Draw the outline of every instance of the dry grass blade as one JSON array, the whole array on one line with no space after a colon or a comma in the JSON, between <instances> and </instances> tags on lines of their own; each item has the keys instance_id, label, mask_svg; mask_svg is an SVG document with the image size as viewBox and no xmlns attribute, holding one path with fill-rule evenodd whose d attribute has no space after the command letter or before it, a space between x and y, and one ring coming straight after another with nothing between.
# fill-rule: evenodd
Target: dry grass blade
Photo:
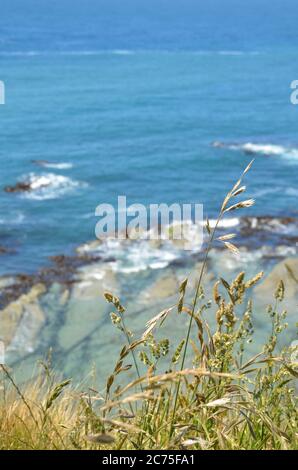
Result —
<instances>
[{"instance_id":1,"label":"dry grass blade","mask_svg":"<svg viewBox=\"0 0 298 470\"><path fill-rule=\"evenodd\" d=\"M251 279L245 283L245 288L247 289L253 287L256 283L260 281L264 275L264 272L262 271L255 276Z\"/></svg>"},{"instance_id":2,"label":"dry grass blade","mask_svg":"<svg viewBox=\"0 0 298 470\"><path fill-rule=\"evenodd\" d=\"M243 365L241 366L241 370L243 370L247 368L256 362L256 358L257 359L262 356L263 356L263 354L265 353L261 352L257 354L250 359Z\"/></svg>"},{"instance_id":3,"label":"dry grass blade","mask_svg":"<svg viewBox=\"0 0 298 470\"><path fill-rule=\"evenodd\" d=\"M144 430L143 430L136 426L131 424L125 423L124 422L112 419L103 419L102 421L105 423L110 425L118 429L134 433L144 433Z\"/></svg>"},{"instance_id":4,"label":"dry grass blade","mask_svg":"<svg viewBox=\"0 0 298 470\"><path fill-rule=\"evenodd\" d=\"M128 404L126 403L131 403L142 400L149 400L153 399L153 396L151 391L145 391L147 392L136 393L132 395L116 401L110 401L105 404L101 409L101 411L110 410L121 405Z\"/></svg>"},{"instance_id":5,"label":"dry grass blade","mask_svg":"<svg viewBox=\"0 0 298 470\"><path fill-rule=\"evenodd\" d=\"M168 315L175 307L173 306L169 308L162 311L147 322L146 325L147 328L143 334L141 340L144 341L150 335L157 325L160 320L161 324L164 322Z\"/></svg>"},{"instance_id":6,"label":"dry grass blade","mask_svg":"<svg viewBox=\"0 0 298 470\"><path fill-rule=\"evenodd\" d=\"M209 371L205 369L200 368L198 369L185 369L181 371L178 371L155 376L148 380L149 384L170 381L174 381L180 377L185 376L203 377L218 378L225 378L238 380L242 377L240 375L228 373L220 372L215 372Z\"/></svg>"},{"instance_id":7,"label":"dry grass blade","mask_svg":"<svg viewBox=\"0 0 298 470\"><path fill-rule=\"evenodd\" d=\"M240 252L238 248L233 244L229 242L224 242L224 244L228 250L232 252L234 255L239 256L240 254Z\"/></svg>"},{"instance_id":8,"label":"dry grass blade","mask_svg":"<svg viewBox=\"0 0 298 470\"><path fill-rule=\"evenodd\" d=\"M234 204L231 206L225 209L224 213L244 208L248 208L253 206L255 204L255 200L253 199L247 199L249 200L242 201L238 203Z\"/></svg>"},{"instance_id":9,"label":"dry grass blade","mask_svg":"<svg viewBox=\"0 0 298 470\"><path fill-rule=\"evenodd\" d=\"M232 233L233 234L228 234L221 236L216 239L219 241L224 241L232 239L236 237L236 234Z\"/></svg>"},{"instance_id":10,"label":"dry grass blade","mask_svg":"<svg viewBox=\"0 0 298 470\"><path fill-rule=\"evenodd\" d=\"M232 194L233 197L236 197L241 194L245 192L246 190L246 186L244 186L240 187L241 188L235 190Z\"/></svg>"},{"instance_id":11,"label":"dry grass blade","mask_svg":"<svg viewBox=\"0 0 298 470\"><path fill-rule=\"evenodd\" d=\"M206 220L206 229L209 235L211 234L211 231L210 222L208 218Z\"/></svg>"},{"instance_id":12,"label":"dry grass blade","mask_svg":"<svg viewBox=\"0 0 298 470\"><path fill-rule=\"evenodd\" d=\"M141 339L142 339L143 342L146 341L146 340L151 333L152 333L155 328L157 324L157 322L155 323L153 323L149 326L147 328L144 332Z\"/></svg>"},{"instance_id":13,"label":"dry grass blade","mask_svg":"<svg viewBox=\"0 0 298 470\"><path fill-rule=\"evenodd\" d=\"M234 186L231 192L229 193L230 195L231 196L235 194L240 186L242 182L243 178L248 172L251 168L254 162L254 158L248 165L245 169L240 178Z\"/></svg>"},{"instance_id":14,"label":"dry grass blade","mask_svg":"<svg viewBox=\"0 0 298 470\"><path fill-rule=\"evenodd\" d=\"M102 434L102 433L100 434L90 434L86 436L85 437L86 440L90 442L95 443L110 444L115 442L115 438L113 436L106 434Z\"/></svg>"},{"instance_id":15,"label":"dry grass blade","mask_svg":"<svg viewBox=\"0 0 298 470\"><path fill-rule=\"evenodd\" d=\"M140 377L131 382L116 392L115 391L114 397L116 398L121 396L131 389L134 388L142 383L145 379L145 377Z\"/></svg>"},{"instance_id":16,"label":"dry grass blade","mask_svg":"<svg viewBox=\"0 0 298 470\"><path fill-rule=\"evenodd\" d=\"M55 386L53 390L51 391L50 392L45 405L45 410L47 410L52 406L55 401L61 394L64 388L70 384L71 382L71 380L66 380L61 383Z\"/></svg>"},{"instance_id":17,"label":"dry grass blade","mask_svg":"<svg viewBox=\"0 0 298 470\"><path fill-rule=\"evenodd\" d=\"M145 340L143 339L139 339L141 340L137 340L131 343L127 349L127 352L131 351L138 347L139 345L143 344Z\"/></svg>"},{"instance_id":18,"label":"dry grass blade","mask_svg":"<svg viewBox=\"0 0 298 470\"><path fill-rule=\"evenodd\" d=\"M291 364L291 366L287 364L284 364L284 366L290 374L296 378L297 380L298 378L298 371L295 370L292 366ZM298 365L297 363L293 363L295 364L293 365L297 367Z\"/></svg>"},{"instance_id":19,"label":"dry grass blade","mask_svg":"<svg viewBox=\"0 0 298 470\"><path fill-rule=\"evenodd\" d=\"M215 400L206 404L201 405L201 406L206 407L223 407L231 403L232 402L231 398L227 397L223 397L223 398Z\"/></svg>"},{"instance_id":20,"label":"dry grass blade","mask_svg":"<svg viewBox=\"0 0 298 470\"><path fill-rule=\"evenodd\" d=\"M193 437L195 438L190 438L183 441L181 443L183 447L191 447L195 445L199 445L201 449L206 450L211 447L211 443L202 438L198 437Z\"/></svg>"},{"instance_id":21,"label":"dry grass blade","mask_svg":"<svg viewBox=\"0 0 298 470\"><path fill-rule=\"evenodd\" d=\"M171 311L172 311L174 307L175 306L171 307L162 311L147 322L146 325L148 327L152 325L152 324L156 325L158 321L165 319L170 312Z\"/></svg>"},{"instance_id":22,"label":"dry grass blade","mask_svg":"<svg viewBox=\"0 0 298 470\"><path fill-rule=\"evenodd\" d=\"M185 292L186 294L186 289L188 281L188 278L187 278L183 280L179 288L180 297L178 303L178 311L179 315L182 311L184 302Z\"/></svg>"},{"instance_id":23,"label":"dry grass blade","mask_svg":"<svg viewBox=\"0 0 298 470\"><path fill-rule=\"evenodd\" d=\"M291 267L286 263L285 262L285 266L291 278L298 284L298 279L295 274Z\"/></svg>"},{"instance_id":24,"label":"dry grass blade","mask_svg":"<svg viewBox=\"0 0 298 470\"><path fill-rule=\"evenodd\" d=\"M247 166L243 173L243 176L250 170L255 160L254 158Z\"/></svg>"}]
</instances>

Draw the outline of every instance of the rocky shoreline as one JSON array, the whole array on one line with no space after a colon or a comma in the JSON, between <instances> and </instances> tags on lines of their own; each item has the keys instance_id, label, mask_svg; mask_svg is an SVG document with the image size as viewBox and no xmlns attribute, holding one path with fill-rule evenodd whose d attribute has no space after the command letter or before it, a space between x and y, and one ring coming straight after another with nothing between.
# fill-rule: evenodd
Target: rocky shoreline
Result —
<instances>
[{"instance_id":1,"label":"rocky shoreline","mask_svg":"<svg viewBox=\"0 0 298 470\"><path fill-rule=\"evenodd\" d=\"M107 290L121 297L126 306L129 326L137 335L142 333L146 321L161 310L177 301L179 283L190 274L189 289L191 293L201 264L202 252L194 252L170 258L166 265L155 268L156 261L144 265L144 269L136 270L134 265L127 270L129 256L135 255L136 249L140 250L140 260L145 257L144 246L150 255L163 252L164 247L153 241L144 242L125 240L119 245L93 241L79 246L71 256L61 255L52 257L50 265L33 275L21 274L14 276L4 276L0 278L0 338L6 346L8 364L20 367L21 377L25 379L32 375L36 361L50 349L61 372L82 377L90 371L93 363L99 364L104 360L99 369L105 373L109 368L108 364L117 353L122 341L110 323L110 307L106 304L103 293ZM270 246L264 245L261 250L257 248L253 251L245 245L243 233L257 239L253 222L244 219L241 224L242 236L240 240L241 259L218 247L211 253L205 282L206 298L212 297L212 285L221 276L230 281L241 271L246 271L249 278L264 268L267 276L254 290L255 319L260 342L271 326L265 311L267 304L271 302L278 281L283 278L286 288L285 308L289 310L289 328L283 342L292 342L295 338L294 326L298 302L298 286L287 267L298 277L298 258L293 244ZM263 242L272 231L272 226L265 217L256 222ZM176 337L182 333L186 319L182 319L180 327L175 321L167 325L167 335ZM289 218L283 222L288 227L296 221ZM209 311L211 327L214 312Z\"/></svg>"}]
</instances>

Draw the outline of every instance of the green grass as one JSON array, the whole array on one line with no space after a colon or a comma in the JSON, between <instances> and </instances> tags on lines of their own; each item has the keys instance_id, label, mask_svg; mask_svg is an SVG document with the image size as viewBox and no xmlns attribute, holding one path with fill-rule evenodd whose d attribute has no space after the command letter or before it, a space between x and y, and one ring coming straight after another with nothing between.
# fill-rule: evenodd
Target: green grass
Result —
<instances>
[{"instance_id":1,"label":"green grass","mask_svg":"<svg viewBox=\"0 0 298 470\"><path fill-rule=\"evenodd\" d=\"M285 288L281 279L272 295L272 303L264 313L272 325L270 334L257 355L248 359L246 348L253 338L253 305L250 299L250 289L262 279L263 272L248 280L243 272L230 282L221 278L214 284L213 299L206 299L203 287L205 270L209 254L215 240L224 244L227 249L237 254L237 247L231 243L233 233L216 239L217 224L212 231L207 220L206 229L209 237L205 257L195 290L192 303L188 305L185 299L189 295L187 278L183 281L177 294L177 304L165 309L148 322L141 338L135 339L127 327L125 309L118 298L109 293L104 295L112 307L111 320L123 336L125 342L114 367L106 382L105 390L101 391L81 386L73 387L69 381L57 381L47 362L43 363L39 379L21 389L14 381L13 372L2 365L0 412L0 449L142 449L253 449L260 450L297 448L297 398L295 394L297 375L296 349L290 347L277 351L279 334L287 327L286 320L287 313L283 307ZM253 200L237 202L236 198L246 191L241 181L249 169L250 165L225 199L219 212L218 223L228 212L252 206ZM167 338L159 339L168 320L173 322L173 315L176 321L189 317L185 338L173 346ZM207 322L205 313L215 310L216 328L212 332ZM133 382L127 380L127 371L136 373Z\"/></svg>"}]
</instances>

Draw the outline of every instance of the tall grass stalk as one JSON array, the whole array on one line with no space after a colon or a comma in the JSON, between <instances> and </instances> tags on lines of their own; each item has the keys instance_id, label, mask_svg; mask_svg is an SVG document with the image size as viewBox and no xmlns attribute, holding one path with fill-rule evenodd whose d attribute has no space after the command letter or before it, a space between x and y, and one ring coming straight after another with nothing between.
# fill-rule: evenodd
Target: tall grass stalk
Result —
<instances>
[{"instance_id":1,"label":"tall grass stalk","mask_svg":"<svg viewBox=\"0 0 298 470\"><path fill-rule=\"evenodd\" d=\"M240 188L244 175L249 171L252 165L254 160L253 159L246 168L243 173L241 177L233 187L231 191L227 194L223 202L217 219L214 228L210 231L209 221L207 219L207 230L209 234L209 238L203 262L198 279L189 322L183 354L180 371L184 369L186 358L190 337L193 321L194 315L197 305L203 277L206 267L208 259L209 254L212 247L216 232L219 224L223 217L225 213L231 210L231 208L227 209L227 205L232 198L244 192L246 188ZM171 435L173 432L173 427L175 419L178 399L181 383L181 379L179 379L176 389L174 404L172 421L171 430ZM236 210L239 206L241 209L241 203L237 208L236 204L234 208L232 205L232 210Z\"/></svg>"}]
</instances>

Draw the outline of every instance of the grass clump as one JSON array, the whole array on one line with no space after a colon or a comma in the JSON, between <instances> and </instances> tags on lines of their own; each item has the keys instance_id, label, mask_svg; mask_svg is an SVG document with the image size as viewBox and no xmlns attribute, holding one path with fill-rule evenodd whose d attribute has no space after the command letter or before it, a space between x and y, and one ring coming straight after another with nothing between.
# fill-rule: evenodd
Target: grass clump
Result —
<instances>
[{"instance_id":1,"label":"grass clump","mask_svg":"<svg viewBox=\"0 0 298 470\"><path fill-rule=\"evenodd\" d=\"M272 303L265 312L271 324L271 332L258 354L248 358L246 348L254 336L253 317L253 303L249 298L251 288L261 280L263 272L248 280L243 271L233 280L218 279L213 287L213 299L205 299L203 283L209 253L214 243L223 243L228 250L237 253L238 249L231 241L235 234L216 237L218 224L226 213L248 207L255 203L251 199L238 202L236 198L246 191L241 181L250 169L251 163L223 201L215 227L211 230L207 219L206 228L209 238L204 259L191 304L186 303L188 284L187 278L181 283L176 304L164 310L148 321L141 337L137 340L126 326L125 309L119 299L110 293L105 294L106 299L112 306L111 320L124 336L125 341L113 370L107 380L104 392L89 388L82 391L72 387L69 380L61 382L56 381L47 363L43 364L42 372L37 382L28 385L21 391L7 367L2 366L2 395L0 403L0 449L147 449L185 449L210 450L229 449L284 450L297 448L297 398L295 394L297 375L297 347L284 348L277 354L278 336L287 327L286 320L287 312L282 308L286 288L281 280L272 296ZM172 345L166 338L158 339L165 323L175 315L190 317L185 336ZM216 328L212 330L203 314L212 307L215 313ZM135 370L135 379L128 382L124 375L131 369Z\"/></svg>"}]
</instances>

